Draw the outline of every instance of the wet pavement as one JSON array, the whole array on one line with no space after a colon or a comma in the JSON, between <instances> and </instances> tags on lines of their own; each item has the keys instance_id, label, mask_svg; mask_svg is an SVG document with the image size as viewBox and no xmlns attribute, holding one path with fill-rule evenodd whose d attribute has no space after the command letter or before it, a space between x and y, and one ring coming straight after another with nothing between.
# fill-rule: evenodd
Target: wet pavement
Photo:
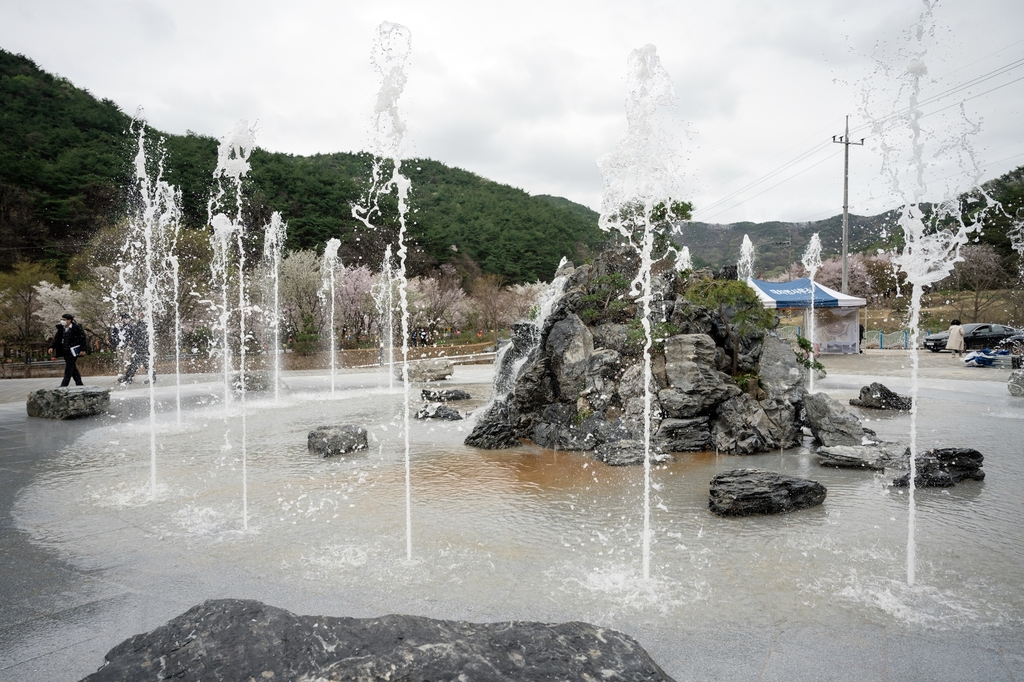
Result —
<instances>
[{"instance_id":1,"label":"wet pavement","mask_svg":"<svg viewBox=\"0 0 1024 682\"><path fill-rule=\"evenodd\" d=\"M381 600L379 595L322 595L268 582L263 574L230 565L199 575L187 563L188 546L168 546L167 566L181 565L182 571L137 576L130 545L117 556L96 557L93 561L67 561L58 548L39 540L17 526L13 512L18 497L70 444L96 426L143 414L149 391L117 389L111 415L82 421L58 422L27 418L23 402L27 391L60 383L52 379L13 379L0 381L0 472L0 680L76 680L100 667L106 651L133 634L154 628L206 598L253 597L303 613L362 617L387 612L429 613L429 605ZM646 631L633 633L667 672L679 680L1024 680L1024 634L1019 627L959 632L870 622L833 628L781 620L768 627L703 622L682 624L671 632ZM922 389L930 400L972 400L1010 404L1004 383L1009 370L963 367L947 354L922 353ZM907 392L907 355L898 351L877 351L859 356L825 357L824 363L831 373L818 387L833 393L855 395L858 386L878 378L898 392ZM131 515L111 516L82 519L78 537L118 532L125 538L145 530L132 528ZM215 391L213 377L195 377L186 392L188 398ZM475 620L500 620L518 615L513 610L509 616L499 611L477 613ZM293 380L323 387L323 374L304 373ZM113 378L86 378L90 385L113 385Z\"/></svg>"}]
</instances>

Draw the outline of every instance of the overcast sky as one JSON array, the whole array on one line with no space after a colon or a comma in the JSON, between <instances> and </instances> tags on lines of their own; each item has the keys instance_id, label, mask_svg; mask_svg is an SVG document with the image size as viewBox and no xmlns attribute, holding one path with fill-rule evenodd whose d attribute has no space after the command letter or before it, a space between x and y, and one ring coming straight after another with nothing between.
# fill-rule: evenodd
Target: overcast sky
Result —
<instances>
[{"instance_id":1,"label":"overcast sky","mask_svg":"<svg viewBox=\"0 0 1024 682\"><path fill-rule=\"evenodd\" d=\"M269 150L302 155L368 149L372 108L379 84L368 59L379 22L386 20L406 25L412 32L413 55L401 107L409 128L410 151L537 194L559 194L599 210L601 183L595 159L611 151L624 131L625 64L631 49L655 44L678 94L678 112L691 129L686 165L698 219L714 222L820 219L842 212L842 146L830 144L832 135L842 133L845 113L855 129L866 122L859 108L865 94L891 91L892 80L877 71L874 54L888 55L897 73L905 68L895 53L922 12L921 0L655 1L521 1L511 3L404 1L295 0L291 2L195 0L0 0L0 47L32 58L38 64L132 113L141 105L153 126L178 135L188 130L221 138L239 118L258 123L257 144ZM1019 0L960 0L935 7L935 39L930 40L923 96L940 95L984 75L987 79L922 108L926 113L963 101L966 117L982 126L971 139L986 180L1024 163L1024 79L1024 44L1024 4ZM851 138L869 137L864 147L851 148L851 212L869 215L892 207L894 199L880 172L881 158L869 131L854 131ZM957 135L957 106L924 119L929 153ZM940 164L934 170L936 180L956 183L967 176Z\"/></svg>"}]
</instances>

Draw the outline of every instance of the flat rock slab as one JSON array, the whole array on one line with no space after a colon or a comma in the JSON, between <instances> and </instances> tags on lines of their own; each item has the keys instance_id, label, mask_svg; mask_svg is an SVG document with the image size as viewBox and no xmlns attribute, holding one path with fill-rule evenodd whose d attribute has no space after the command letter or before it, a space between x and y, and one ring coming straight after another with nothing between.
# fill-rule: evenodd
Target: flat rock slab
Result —
<instances>
[{"instance_id":1,"label":"flat rock slab","mask_svg":"<svg viewBox=\"0 0 1024 682\"><path fill-rule=\"evenodd\" d=\"M985 472L981 469L985 457L977 450L966 448L943 448L933 449L917 456L915 464L916 470L915 487L950 487L964 480L984 480ZM897 487L909 487L910 472L894 480L893 485Z\"/></svg>"},{"instance_id":2,"label":"flat rock slab","mask_svg":"<svg viewBox=\"0 0 1024 682\"><path fill-rule=\"evenodd\" d=\"M901 453L894 445L880 443L869 445L819 447L816 453L819 465L829 467L863 469L875 471L881 471L887 468L908 468L909 450Z\"/></svg>"},{"instance_id":3,"label":"flat rock slab","mask_svg":"<svg viewBox=\"0 0 1024 682\"><path fill-rule=\"evenodd\" d=\"M443 402L464 400L468 400L472 398L471 394L466 391L458 389L423 389L421 392L422 399L429 402Z\"/></svg>"},{"instance_id":4,"label":"flat rock slab","mask_svg":"<svg viewBox=\"0 0 1024 682\"><path fill-rule=\"evenodd\" d=\"M433 419L454 421L464 419L459 411L446 405L440 403L436 403L425 406L415 413L414 417L418 419Z\"/></svg>"},{"instance_id":5,"label":"flat rock slab","mask_svg":"<svg viewBox=\"0 0 1024 682\"><path fill-rule=\"evenodd\" d=\"M366 428L354 425L342 425L340 426L321 426L309 432L307 441L309 451L325 458L333 456L346 454L354 451L366 449L368 445Z\"/></svg>"},{"instance_id":6,"label":"flat rock slab","mask_svg":"<svg viewBox=\"0 0 1024 682\"><path fill-rule=\"evenodd\" d=\"M64 420L81 418L106 413L109 408L111 390L93 386L76 386L37 390L29 394L26 405L28 417Z\"/></svg>"},{"instance_id":7,"label":"flat rock slab","mask_svg":"<svg viewBox=\"0 0 1024 682\"><path fill-rule=\"evenodd\" d=\"M635 440L622 440L600 444L596 448L594 454L595 458L604 463L613 466L623 466L643 464L645 459L645 450L643 441ZM667 453L659 452L652 448L650 454L652 462L660 463L673 460L672 456Z\"/></svg>"},{"instance_id":8,"label":"flat rock slab","mask_svg":"<svg viewBox=\"0 0 1024 682\"><path fill-rule=\"evenodd\" d=\"M218 681L237 680L471 680L475 682L551 680L666 681L672 680L634 639L620 632L579 622L559 624L520 622L481 624L398 615L367 619L298 615L251 600L213 600L204 602L150 632L131 637L107 652L104 666L82 682L158 679Z\"/></svg>"},{"instance_id":9,"label":"flat rock slab","mask_svg":"<svg viewBox=\"0 0 1024 682\"><path fill-rule=\"evenodd\" d=\"M450 377L454 372L454 364L452 361L443 359L432 359L408 363L409 373L409 381L416 382L426 382L444 380ZM402 379L403 365L397 364L394 371L397 378Z\"/></svg>"},{"instance_id":10,"label":"flat rock slab","mask_svg":"<svg viewBox=\"0 0 1024 682\"><path fill-rule=\"evenodd\" d=\"M711 481L709 495L709 510L720 516L741 516L784 513L819 505L825 500L827 490L823 485L811 480L754 469L738 469L716 475Z\"/></svg>"},{"instance_id":11,"label":"flat rock slab","mask_svg":"<svg viewBox=\"0 0 1024 682\"><path fill-rule=\"evenodd\" d=\"M911 398L897 394L882 384L874 381L869 386L865 386L860 389L859 397L849 401L851 405L868 408L887 410L910 411L912 404Z\"/></svg>"}]
</instances>

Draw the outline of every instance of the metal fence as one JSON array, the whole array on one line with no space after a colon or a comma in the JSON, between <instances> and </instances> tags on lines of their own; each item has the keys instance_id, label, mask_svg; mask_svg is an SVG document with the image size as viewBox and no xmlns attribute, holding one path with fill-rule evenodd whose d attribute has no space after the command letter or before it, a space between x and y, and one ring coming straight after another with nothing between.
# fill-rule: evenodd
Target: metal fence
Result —
<instances>
[{"instance_id":1,"label":"metal fence","mask_svg":"<svg viewBox=\"0 0 1024 682\"><path fill-rule=\"evenodd\" d=\"M890 332L882 330L866 330L861 348L902 349L909 349L911 336L909 330L904 329ZM797 337L803 335L802 326L786 325L778 327L777 332L782 339L790 341L796 341ZM920 342L926 336L926 332L920 332Z\"/></svg>"}]
</instances>

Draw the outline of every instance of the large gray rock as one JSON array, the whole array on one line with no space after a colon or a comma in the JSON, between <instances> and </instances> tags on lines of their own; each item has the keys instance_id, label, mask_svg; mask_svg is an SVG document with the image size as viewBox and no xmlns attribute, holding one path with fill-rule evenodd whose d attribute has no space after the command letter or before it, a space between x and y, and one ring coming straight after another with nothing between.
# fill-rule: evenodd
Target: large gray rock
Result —
<instances>
[{"instance_id":1,"label":"large gray rock","mask_svg":"<svg viewBox=\"0 0 1024 682\"><path fill-rule=\"evenodd\" d=\"M623 419L608 420L603 413L594 414L578 422L578 414L568 405L558 403L547 406L541 416L542 420L535 425L532 438L535 444L550 449L583 451L592 450L605 443L631 439L633 435L625 425Z\"/></svg>"},{"instance_id":2,"label":"large gray rock","mask_svg":"<svg viewBox=\"0 0 1024 682\"><path fill-rule=\"evenodd\" d=\"M1012 396L1019 397L1024 397L1024 369L1018 369L1011 372L1008 380L1007 387Z\"/></svg>"},{"instance_id":3,"label":"large gray rock","mask_svg":"<svg viewBox=\"0 0 1024 682\"><path fill-rule=\"evenodd\" d=\"M484 449L504 449L523 445L516 434L517 424L519 416L517 410L505 400L497 400L479 416L474 427L463 443L467 445Z\"/></svg>"},{"instance_id":4,"label":"large gray rock","mask_svg":"<svg viewBox=\"0 0 1024 682\"><path fill-rule=\"evenodd\" d=\"M575 401L585 387L585 378L591 354L594 350L592 333L576 314L570 312L566 317L552 326L545 343L545 347L558 396L563 400Z\"/></svg>"},{"instance_id":5,"label":"large gray rock","mask_svg":"<svg viewBox=\"0 0 1024 682\"><path fill-rule=\"evenodd\" d=\"M625 346L627 339L627 325L611 323L605 323L596 326L592 331L593 341L595 348L602 348L612 350L620 353Z\"/></svg>"},{"instance_id":6,"label":"large gray rock","mask_svg":"<svg viewBox=\"0 0 1024 682\"><path fill-rule=\"evenodd\" d=\"M409 382L426 382L443 380L449 378L454 372L454 363L450 360L438 358L418 361L409 363ZM399 362L395 367L395 374L397 378L402 379L403 367Z\"/></svg>"},{"instance_id":7,"label":"large gray rock","mask_svg":"<svg viewBox=\"0 0 1024 682\"><path fill-rule=\"evenodd\" d=\"M862 445L867 434L858 418L850 412L839 402L824 393L816 393L805 396L803 403L808 424L815 438L824 446L847 445Z\"/></svg>"},{"instance_id":8,"label":"large gray rock","mask_svg":"<svg viewBox=\"0 0 1024 682\"><path fill-rule=\"evenodd\" d=\"M614 397L616 390L616 378L621 374L621 357L619 352L609 349L599 348L594 351L589 360L585 380L585 385L582 395L592 410L604 410L609 406Z\"/></svg>"},{"instance_id":9,"label":"large gray rock","mask_svg":"<svg viewBox=\"0 0 1024 682\"><path fill-rule=\"evenodd\" d=\"M711 434L712 441L717 450L728 454L748 455L777 449L780 445L775 435L776 427L758 402L747 394L742 394L732 398L720 405L713 423Z\"/></svg>"},{"instance_id":10,"label":"large gray rock","mask_svg":"<svg viewBox=\"0 0 1024 682\"><path fill-rule=\"evenodd\" d=\"M208 600L150 632L133 636L107 652L103 667L82 682L164 679L219 682L251 680L416 680L472 680L476 682L499 682L555 680L613 680L655 682L671 680L634 639L620 632L579 622L551 624L518 621L486 624L437 620L418 616L392 615L366 619L298 615L253 600Z\"/></svg>"},{"instance_id":11,"label":"large gray rock","mask_svg":"<svg viewBox=\"0 0 1024 682\"><path fill-rule=\"evenodd\" d=\"M36 390L28 395L26 406L28 416L40 418L64 420L81 418L105 413L109 410L110 390L93 386L75 386Z\"/></svg>"},{"instance_id":12,"label":"large gray rock","mask_svg":"<svg viewBox=\"0 0 1024 682\"><path fill-rule=\"evenodd\" d=\"M683 334L668 338L665 342L665 375L668 386L657 393L664 416L671 418L690 418L709 413L719 404L741 392L728 376L715 369L716 347L713 339L705 334Z\"/></svg>"},{"instance_id":13,"label":"large gray rock","mask_svg":"<svg viewBox=\"0 0 1024 682\"><path fill-rule=\"evenodd\" d=\"M875 471L880 471L889 468L907 468L908 464L908 455L900 451L891 444L878 443L869 445L850 445L822 446L817 449L816 455L820 465L829 467L863 469Z\"/></svg>"},{"instance_id":14,"label":"large gray rock","mask_svg":"<svg viewBox=\"0 0 1024 682\"><path fill-rule=\"evenodd\" d=\"M944 448L933 449L917 456L915 463L916 472L915 487L950 487L964 480L984 480L986 474L982 469L984 458L982 454L976 450L967 448ZM909 472L893 481L895 487L909 487Z\"/></svg>"},{"instance_id":15,"label":"large gray rock","mask_svg":"<svg viewBox=\"0 0 1024 682\"><path fill-rule=\"evenodd\" d=\"M656 441L661 449L672 452L707 451L712 447L710 420L707 416L688 419L677 419L671 418L662 420L655 437Z\"/></svg>"},{"instance_id":16,"label":"large gray rock","mask_svg":"<svg viewBox=\"0 0 1024 682\"><path fill-rule=\"evenodd\" d=\"M308 433L307 442L309 451L325 458L349 453L368 448L366 428L354 425L342 425L340 426L321 426Z\"/></svg>"},{"instance_id":17,"label":"large gray rock","mask_svg":"<svg viewBox=\"0 0 1024 682\"><path fill-rule=\"evenodd\" d=\"M709 509L719 516L744 516L758 514L772 514L789 512L822 504L827 494L826 488L819 483L806 479L753 469L739 469L718 474L711 481L709 493Z\"/></svg>"},{"instance_id":18,"label":"large gray rock","mask_svg":"<svg viewBox=\"0 0 1024 682\"><path fill-rule=\"evenodd\" d=\"M907 411L911 409L912 402L910 397L899 395L880 383L874 382L867 386L863 386L860 390L859 397L849 401L851 405L861 407L874 409Z\"/></svg>"},{"instance_id":19,"label":"large gray rock","mask_svg":"<svg viewBox=\"0 0 1024 682\"><path fill-rule=\"evenodd\" d=\"M597 446L594 453L595 458L611 466L623 466L643 464L645 459L645 450L643 440L621 440ZM652 446L650 452L651 461L657 463L672 461L672 455L657 450Z\"/></svg>"},{"instance_id":20,"label":"large gray rock","mask_svg":"<svg viewBox=\"0 0 1024 682\"><path fill-rule=\"evenodd\" d=\"M758 374L761 386L769 398L784 400L793 405L800 404L805 393L806 370L797 361L795 352L790 344L773 334L764 336L759 363Z\"/></svg>"}]
</instances>

